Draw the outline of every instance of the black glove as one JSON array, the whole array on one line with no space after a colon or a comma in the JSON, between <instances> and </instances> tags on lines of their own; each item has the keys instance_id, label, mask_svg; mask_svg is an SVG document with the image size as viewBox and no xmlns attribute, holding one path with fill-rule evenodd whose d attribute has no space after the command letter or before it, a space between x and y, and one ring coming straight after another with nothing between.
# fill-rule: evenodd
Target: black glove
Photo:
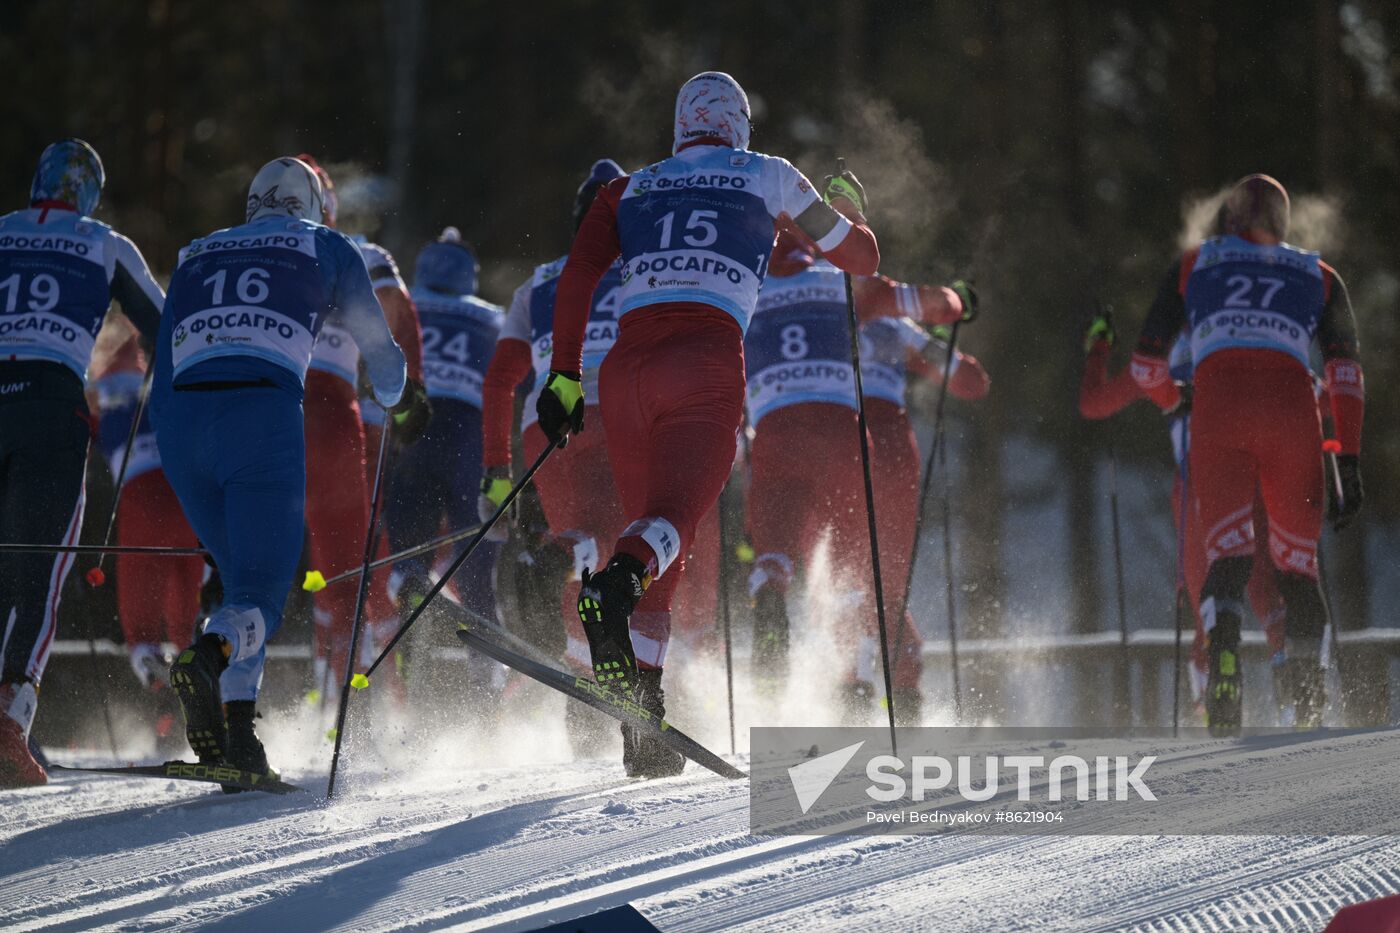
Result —
<instances>
[{"instance_id":1,"label":"black glove","mask_svg":"<svg viewBox=\"0 0 1400 933\"><path fill-rule=\"evenodd\" d=\"M843 170L838 174L825 176L822 195L824 200L829 204L837 197L843 197L851 201L863 215L866 211L867 203L866 195L862 186L855 174L848 170Z\"/></svg>"},{"instance_id":2,"label":"black glove","mask_svg":"<svg viewBox=\"0 0 1400 933\"><path fill-rule=\"evenodd\" d=\"M1334 497L1331 503L1330 518L1336 531L1340 531L1349 525L1360 511L1364 500L1364 493L1357 455L1338 454L1334 459L1342 494L1340 502Z\"/></svg>"},{"instance_id":3,"label":"black glove","mask_svg":"<svg viewBox=\"0 0 1400 933\"><path fill-rule=\"evenodd\" d=\"M390 428L394 441L401 446L409 446L422 437L431 419L432 407L422 383L409 377L406 382L403 393L397 403L388 410Z\"/></svg>"},{"instance_id":4,"label":"black glove","mask_svg":"<svg viewBox=\"0 0 1400 933\"><path fill-rule=\"evenodd\" d=\"M971 281L960 279L954 282L948 287L958 295L963 307L963 314L960 320L965 324L975 320L979 312L980 298Z\"/></svg>"},{"instance_id":5,"label":"black glove","mask_svg":"<svg viewBox=\"0 0 1400 933\"><path fill-rule=\"evenodd\" d=\"M581 378L578 374L551 371L537 401L538 424L550 442L562 439L566 442L568 434L583 432L585 401L581 384Z\"/></svg>"},{"instance_id":6,"label":"black glove","mask_svg":"<svg viewBox=\"0 0 1400 933\"><path fill-rule=\"evenodd\" d=\"M1179 393L1179 398L1176 404L1172 408L1165 411L1164 415L1170 418L1183 417L1190 414L1192 403L1192 384L1188 382L1176 382Z\"/></svg>"}]
</instances>

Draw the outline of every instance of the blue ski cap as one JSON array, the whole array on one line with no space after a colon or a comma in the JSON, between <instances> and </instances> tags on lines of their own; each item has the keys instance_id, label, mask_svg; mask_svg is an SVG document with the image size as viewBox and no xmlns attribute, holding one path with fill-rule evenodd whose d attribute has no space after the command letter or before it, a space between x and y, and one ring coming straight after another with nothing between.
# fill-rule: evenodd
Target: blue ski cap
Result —
<instances>
[{"instance_id":1,"label":"blue ski cap","mask_svg":"<svg viewBox=\"0 0 1400 933\"><path fill-rule=\"evenodd\" d=\"M416 257L414 286L441 293L462 296L475 295L479 266L476 256L470 247L462 241L460 233L456 227L448 226L436 241L425 246Z\"/></svg>"},{"instance_id":2,"label":"blue ski cap","mask_svg":"<svg viewBox=\"0 0 1400 933\"><path fill-rule=\"evenodd\" d=\"M626 174L617 162L604 158L594 163L588 176L577 189L573 212L574 229L577 230L592 204L598 189L609 182Z\"/></svg>"},{"instance_id":3,"label":"blue ski cap","mask_svg":"<svg viewBox=\"0 0 1400 933\"><path fill-rule=\"evenodd\" d=\"M81 215L90 215L96 210L105 181L105 172L100 158L91 145L80 139L70 138L50 144L41 154L31 187L30 202L57 201L72 205Z\"/></svg>"}]
</instances>

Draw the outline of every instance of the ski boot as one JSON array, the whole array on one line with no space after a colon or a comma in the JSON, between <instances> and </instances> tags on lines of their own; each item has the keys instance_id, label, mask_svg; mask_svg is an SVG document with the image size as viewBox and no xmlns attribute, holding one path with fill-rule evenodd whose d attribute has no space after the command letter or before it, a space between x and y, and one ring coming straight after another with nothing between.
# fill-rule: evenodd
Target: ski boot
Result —
<instances>
[{"instance_id":1,"label":"ski boot","mask_svg":"<svg viewBox=\"0 0 1400 933\"><path fill-rule=\"evenodd\" d=\"M650 582L650 576L645 566L635 558L625 554L617 554L601 572L591 574L585 569L578 601L578 611L589 645L595 682L623 696L631 696L637 683L637 669L628 622L635 607Z\"/></svg>"},{"instance_id":2,"label":"ski boot","mask_svg":"<svg viewBox=\"0 0 1400 933\"><path fill-rule=\"evenodd\" d=\"M842 685L840 697L843 723L847 725L866 725L870 717L875 691L873 686L869 681L853 680Z\"/></svg>"},{"instance_id":3,"label":"ski boot","mask_svg":"<svg viewBox=\"0 0 1400 933\"><path fill-rule=\"evenodd\" d=\"M226 705L227 727L227 750L224 758L225 764L247 771L279 779L280 775L269 767L264 746L256 734L255 727L256 712L255 701L231 701ZM223 786L224 793L242 792L242 788Z\"/></svg>"},{"instance_id":4,"label":"ski boot","mask_svg":"<svg viewBox=\"0 0 1400 933\"><path fill-rule=\"evenodd\" d=\"M1240 735L1242 723L1242 675L1238 650L1240 626L1238 617L1221 611L1214 628L1208 635L1209 670L1205 696L1207 726L1212 737L1228 737Z\"/></svg>"},{"instance_id":5,"label":"ski boot","mask_svg":"<svg viewBox=\"0 0 1400 933\"><path fill-rule=\"evenodd\" d=\"M217 634L205 633L180 654L170 668L170 683L179 697L186 723L186 738L201 763L217 763L224 758L228 740L221 695L220 677L229 664L230 646Z\"/></svg>"},{"instance_id":6,"label":"ski boot","mask_svg":"<svg viewBox=\"0 0 1400 933\"><path fill-rule=\"evenodd\" d=\"M754 598L753 668L756 688L760 695L770 697L777 693L788 682L789 664L789 623L784 592L772 584L760 587Z\"/></svg>"},{"instance_id":7,"label":"ski boot","mask_svg":"<svg viewBox=\"0 0 1400 933\"><path fill-rule=\"evenodd\" d=\"M685 765L686 758L647 733L624 724L622 728L624 765L627 777L655 778L673 776L681 773ZM659 723L664 720L664 692L661 686L662 669L651 668L637 671L634 701L653 716L655 722Z\"/></svg>"},{"instance_id":8,"label":"ski boot","mask_svg":"<svg viewBox=\"0 0 1400 933\"><path fill-rule=\"evenodd\" d=\"M47 784L47 773L29 748L27 733L37 704L37 689L29 680L19 683L6 683L0 686L0 789L21 788Z\"/></svg>"},{"instance_id":9,"label":"ski boot","mask_svg":"<svg viewBox=\"0 0 1400 933\"><path fill-rule=\"evenodd\" d=\"M1321 640L1289 639L1286 646L1285 676L1287 687L1286 702L1291 702L1293 709L1293 727L1298 730L1309 730L1321 728L1326 701L1325 670L1321 662Z\"/></svg>"}]
</instances>

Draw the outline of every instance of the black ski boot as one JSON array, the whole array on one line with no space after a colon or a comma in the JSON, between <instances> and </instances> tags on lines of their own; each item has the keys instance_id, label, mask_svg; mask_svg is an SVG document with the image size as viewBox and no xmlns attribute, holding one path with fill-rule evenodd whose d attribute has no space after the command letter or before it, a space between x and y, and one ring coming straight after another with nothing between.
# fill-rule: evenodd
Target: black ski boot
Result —
<instances>
[{"instance_id":1,"label":"black ski boot","mask_svg":"<svg viewBox=\"0 0 1400 933\"><path fill-rule=\"evenodd\" d=\"M1208 635L1209 670L1205 696L1207 725L1211 736L1228 737L1239 735L1242 727L1242 676L1238 649L1240 638L1240 618L1233 613L1221 611L1217 615L1216 624Z\"/></svg>"},{"instance_id":2,"label":"black ski boot","mask_svg":"<svg viewBox=\"0 0 1400 933\"><path fill-rule=\"evenodd\" d=\"M255 731L256 710L254 701L231 701L226 705L228 740L225 762L232 767L278 779L279 775L269 767L264 747ZM224 793L239 793L242 788L223 786Z\"/></svg>"},{"instance_id":3,"label":"black ski boot","mask_svg":"<svg viewBox=\"0 0 1400 933\"><path fill-rule=\"evenodd\" d=\"M625 724L622 727L625 771L629 777L657 778L679 775L684 768L686 759L652 736ZM636 674L635 702L653 716L658 725L665 719L664 692L661 686L662 669L643 669Z\"/></svg>"},{"instance_id":4,"label":"black ski boot","mask_svg":"<svg viewBox=\"0 0 1400 933\"><path fill-rule=\"evenodd\" d=\"M636 686L636 662L631 640L629 625L630 616L650 581L646 567L635 558L625 554L614 555L602 572L591 574L585 569L577 605L580 619L589 643L595 681L623 696L631 696Z\"/></svg>"},{"instance_id":5,"label":"black ski boot","mask_svg":"<svg viewBox=\"0 0 1400 933\"><path fill-rule=\"evenodd\" d=\"M186 738L201 763L217 763L225 757L228 741L220 685L220 675L228 668L230 648L220 636L206 632L180 654L170 668L170 683L178 695L186 723Z\"/></svg>"},{"instance_id":6,"label":"black ski boot","mask_svg":"<svg viewBox=\"0 0 1400 933\"><path fill-rule=\"evenodd\" d=\"M752 655L755 687L761 696L771 697L782 689L789 679L789 620L786 608L785 594L775 585L763 585L754 597L754 630Z\"/></svg>"},{"instance_id":7,"label":"black ski boot","mask_svg":"<svg viewBox=\"0 0 1400 933\"><path fill-rule=\"evenodd\" d=\"M1325 670L1321 662L1321 640L1288 639L1286 643L1285 679L1288 691L1284 702L1291 702L1294 710L1293 725L1296 730L1309 730L1321 728L1326 701Z\"/></svg>"}]
</instances>

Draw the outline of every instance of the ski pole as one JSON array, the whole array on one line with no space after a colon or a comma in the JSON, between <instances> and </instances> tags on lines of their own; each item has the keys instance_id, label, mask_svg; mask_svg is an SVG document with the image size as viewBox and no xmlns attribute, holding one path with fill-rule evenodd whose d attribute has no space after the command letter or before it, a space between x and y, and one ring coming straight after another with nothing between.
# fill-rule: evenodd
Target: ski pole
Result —
<instances>
[{"instance_id":1,"label":"ski pole","mask_svg":"<svg viewBox=\"0 0 1400 933\"><path fill-rule=\"evenodd\" d=\"M1173 721L1173 737L1179 733L1180 717L1180 701L1182 674L1182 657L1181 652L1183 621L1183 605L1190 599L1186 581L1185 566L1186 528L1190 495L1189 451L1190 447L1189 414L1181 416L1180 427L1182 433L1181 448L1181 460L1179 467L1180 486L1177 522L1177 561L1175 585L1174 640Z\"/></svg>"},{"instance_id":2,"label":"ski pole","mask_svg":"<svg viewBox=\"0 0 1400 933\"><path fill-rule=\"evenodd\" d=\"M497 510L479 529L473 538L442 575L399 628L379 655L364 673L352 676L350 684L358 690L369 687L369 679L425 610L444 588L458 569L471 555L501 517L510 507L518 495L531 480L553 452L560 447L565 435L550 443L506 496Z\"/></svg>"},{"instance_id":3,"label":"ski pole","mask_svg":"<svg viewBox=\"0 0 1400 933\"><path fill-rule=\"evenodd\" d=\"M950 662L954 700L955 720L960 723L963 715L960 686L960 668L958 658L956 599L951 531L951 480L946 461L946 445L939 447L939 466L944 478L942 502L942 519L944 546L945 598L949 632Z\"/></svg>"},{"instance_id":4,"label":"ski pole","mask_svg":"<svg viewBox=\"0 0 1400 933\"><path fill-rule=\"evenodd\" d=\"M381 435L363 559L354 614L344 683L340 692L334 738L334 745L326 795L328 800L333 797L339 759L343 740L345 719L347 714L351 680L354 674L356 655L361 634L364 608L370 579L369 567L379 536L379 513L381 502L387 451L392 422L387 420Z\"/></svg>"},{"instance_id":5,"label":"ski pole","mask_svg":"<svg viewBox=\"0 0 1400 933\"><path fill-rule=\"evenodd\" d=\"M20 544L0 544L0 552L34 553L113 554L139 554L151 556L181 557L188 556L203 556L208 554L207 549L151 546L60 545Z\"/></svg>"},{"instance_id":6,"label":"ski pole","mask_svg":"<svg viewBox=\"0 0 1400 933\"><path fill-rule=\"evenodd\" d=\"M950 378L956 356L957 339L961 320L953 322L948 342L946 357L935 412L934 434L928 456L923 470L912 544L907 571L903 599L895 641L895 658L899 657L902 650L903 621L907 615L923 530L926 510L936 463L941 449L944 435L944 413Z\"/></svg>"},{"instance_id":7,"label":"ski pole","mask_svg":"<svg viewBox=\"0 0 1400 933\"><path fill-rule=\"evenodd\" d=\"M155 366L151 363L148 367L138 391L137 402L117 475L112 503L104 534L102 548L98 550L98 563L85 574L86 581L93 588L101 587L105 582L105 575L102 569L114 530L116 517L123 490L125 477L128 468L133 447L149 396ZM108 704L103 701L101 705L114 759L118 757L114 726ZM88 632L89 658L95 666L97 657L95 636L89 619Z\"/></svg>"},{"instance_id":8,"label":"ski pole","mask_svg":"<svg viewBox=\"0 0 1400 933\"><path fill-rule=\"evenodd\" d=\"M727 512L723 491L717 501L719 530L719 599L724 647L727 699L729 719L729 731L731 743L731 755L736 754L735 719L731 633L730 588L729 570L730 557Z\"/></svg>"},{"instance_id":9,"label":"ski pole","mask_svg":"<svg viewBox=\"0 0 1400 933\"><path fill-rule=\"evenodd\" d=\"M307 572L302 587L307 592L318 592L328 586L358 576L365 570L372 571L393 563L434 551L441 546L455 542L471 536L479 531L481 526L477 524L469 527L448 533L418 545L373 561L366 568L354 567L328 578L324 578L320 571L312 570Z\"/></svg>"},{"instance_id":10,"label":"ski pole","mask_svg":"<svg viewBox=\"0 0 1400 933\"><path fill-rule=\"evenodd\" d=\"M877 620L881 652L886 703L892 754L897 755L894 701L892 690L892 676L882 582L872 472L863 392L859 340L859 326L853 294L852 279L849 272L843 272L850 336L850 349L854 375L854 387L857 406L858 426L869 534ZM844 159L837 158L837 176L846 172Z\"/></svg>"}]
</instances>

